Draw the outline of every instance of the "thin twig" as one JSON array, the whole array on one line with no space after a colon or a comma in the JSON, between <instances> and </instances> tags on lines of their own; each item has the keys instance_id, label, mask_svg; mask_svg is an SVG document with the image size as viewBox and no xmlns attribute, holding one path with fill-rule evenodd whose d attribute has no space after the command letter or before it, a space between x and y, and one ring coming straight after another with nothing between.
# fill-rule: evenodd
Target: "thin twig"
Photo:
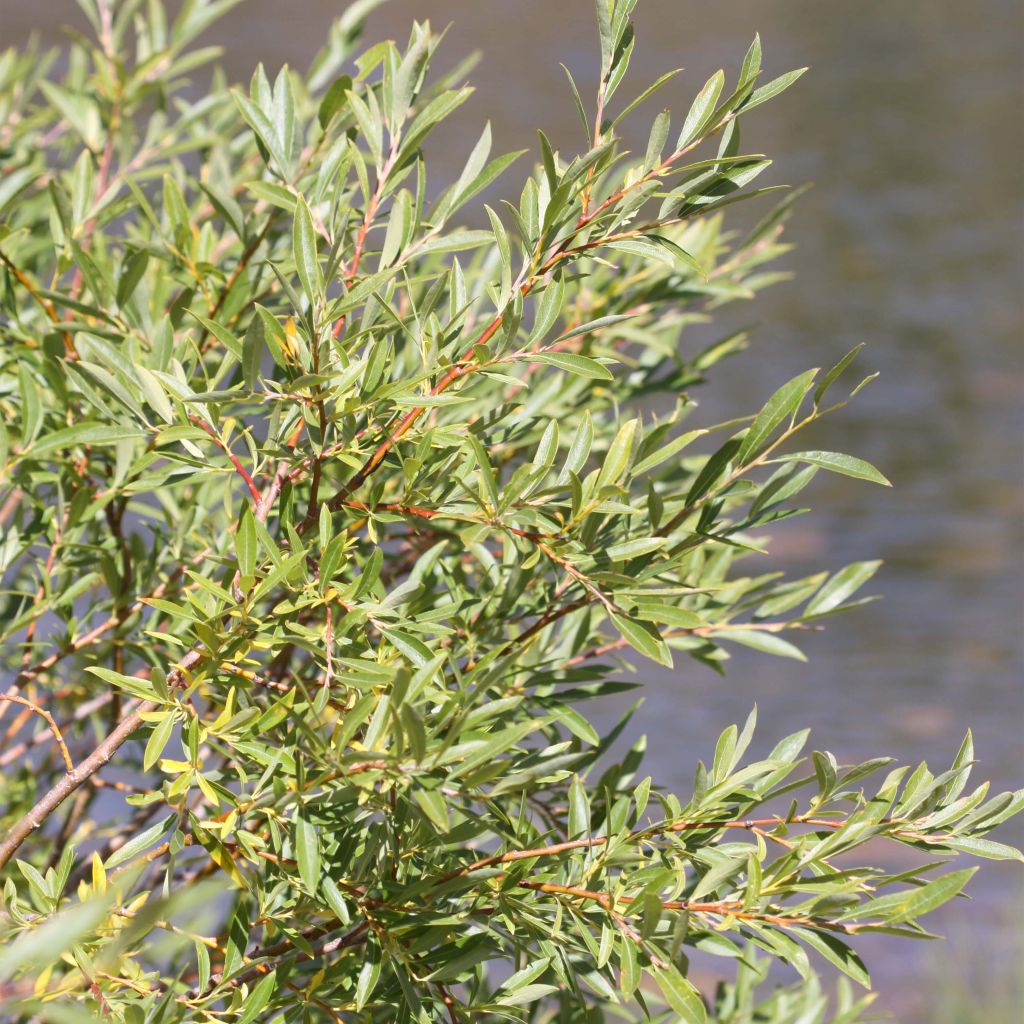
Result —
<instances>
[{"instance_id":1,"label":"thin twig","mask_svg":"<svg viewBox=\"0 0 1024 1024\"><path fill-rule=\"evenodd\" d=\"M807 815L789 818L773 817L755 819L679 821L639 829L623 837L623 843L648 841L662 835L673 834L691 831L712 831L734 829L757 831L766 827L770 828L797 825L834 829L842 827L847 819L830 819ZM486 868L531 859L553 856L582 849L605 847L609 842L609 836L595 836L552 844L542 847L511 851L486 857L441 876L436 884L441 884ZM904 824L893 819L884 819L884 824Z\"/></svg>"},{"instance_id":2,"label":"thin twig","mask_svg":"<svg viewBox=\"0 0 1024 1024\"><path fill-rule=\"evenodd\" d=\"M0 700L19 704L44 718L58 746L68 772L71 773L74 769L73 763L60 730L50 713L24 697L14 694L0 694Z\"/></svg>"},{"instance_id":3,"label":"thin twig","mask_svg":"<svg viewBox=\"0 0 1024 1024\"><path fill-rule=\"evenodd\" d=\"M4 264L15 278L43 310L49 319L55 324L59 326L63 323L53 304L42 296L28 276L0 249L0 263ZM62 334L67 358L77 360L78 356L70 332L62 329Z\"/></svg>"},{"instance_id":4,"label":"thin twig","mask_svg":"<svg viewBox=\"0 0 1024 1024\"><path fill-rule=\"evenodd\" d=\"M862 926L843 923L830 919L814 918L743 910L741 901L725 901L703 902L680 900L662 900L662 909L685 911L701 915L708 915L763 922L781 927L800 927L852 934L860 930ZM627 896L612 896L607 893L551 883L531 882L525 879L516 883L518 887L555 895L562 895L596 902L610 912L616 903L632 904L635 898Z\"/></svg>"},{"instance_id":5,"label":"thin twig","mask_svg":"<svg viewBox=\"0 0 1024 1024\"><path fill-rule=\"evenodd\" d=\"M261 495L252 478L239 459L230 449L224 440L203 420L197 415L189 414L189 420L202 429L221 448L232 464L235 470L244 481L257 508L260 506L262 499Z\"/></svg>"}]
</instances>

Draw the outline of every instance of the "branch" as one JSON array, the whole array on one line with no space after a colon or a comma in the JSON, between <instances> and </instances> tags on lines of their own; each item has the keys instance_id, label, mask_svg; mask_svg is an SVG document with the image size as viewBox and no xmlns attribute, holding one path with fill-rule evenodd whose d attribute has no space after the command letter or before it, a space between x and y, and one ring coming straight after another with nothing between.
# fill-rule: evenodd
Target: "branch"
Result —
<instances>
[{"instance_id":1,"label":"branch","mask_svg":"<svg viewBox=\"0 0 1024 1024\"><path fill-rule=\"evenodd\" d=\"M847 823L847 819L830 819L806 815L789 818L776 817L736 820L683 821L651 826L631 832L624 837L624 842L644 841L664 835L690 831L740 829L757 832L763 829L787 825L804 825L820 828L838 829ZM438 885L488 867L511 863L521 860L552 856L581 849L604 847L610 840L604 835L567 841L542 847L508 852L487 857L450 872L438 879ZM883 819L882 824L906 824L894 819Z\"/></svg>"},{"instance_id":2,"label":"branch","mask_svg":"<svg viewBox=\"0 0 1024 1024\"><path fill-rule=\"evenodd\" d=\"M149 701L139 701L129 714L78 767L66 773L10 830L0 843L0 871L29 836L42 826L50 815L74 792L107 764L113 755L134 733L143 723L142 715L157 708L157 703ZM182 679L185 672L201 659L200 650L192 649L184 658L168 680L169 684L177 685Z\"/></svg>"},{"instance_id":3,"label":"branch","mask_svg":"<svg viewBox=\"0 0 1024 1024\"><path fill-rule=\"evenodd\" d=\"M43 717L56 741L68 773L74 772L74 767L64 740L60 730L50 713L26 698L15 694L0 694L0 701L16 703Z\"/></svg>"},{"instance_id":4,"label":"branch","mask_svg":"<svg viewBox=\"0 0 1024 1024\"><path fill-rule=\"evenodd\" d=\"M171 584L184 573L185 565L179 565L172 570L165 581L159 585L146 597L138 599L131 605L117 612L61 650L57 651L31 666L21 670L7 691L8 696L26 683L36 678L62 660L93 644L108 632L118 626L131 615L144 609L147 600L159 598L166 594ZM190 564L199 564L211 550L207 547L190 560ZM9 762L11 751L6 751L0 758L0 767ZM82 717L76 713L75 718Z\"/></svg>"},{"instance_id":5,"label":"branch","mask_svg":"<svg viewBox=\"0 0 1024 1024\"><path fill-rule=\"evenodd\" d=\"M774 451L800 430L817 420L822 414L816 409L801 420L795 422L751 460L736 467L716 486L678 511L668 522L656 531L656 536L669 536L694 512L725 491L737 480L749 471L762 465Z\"/></svg>"},{"instance_id":6,"label":"branch","mask_svg":"<svg viewBox=\"0 0 1024 1024\"><path fill-rule=\"evenodd\" d=\"M0 768L4 768L15 762L31 748L45 742L49 736L46 732L39 732L29 740L10 747L0 754ZM80 721L88 717L94 712L112 702L113 692L107 692L91 700L78 705L72 717L74 721ZM3 699L9 698L14 695L4 694Z\"/></svg>"},{"instance_id":7,"label":"branch","mask_svg":"<svg viewBox=\"0 0 1024 1024\"><path fill-rule=\"evenodd\" d=\"M265 241L279 213L279 208L273 208L269 214L263 227L244 249L234 269L225 282L216 301L210 308L207 319L214 321L227 300L228 296L261 244ZM209 329L203 324L197 343L201 352L206 351L210 333Z\"/></svg>"},{"instance_id":8,"label":"branch","mask_svg":"<svg viewBox=\"0 0 1024 1024\"><path fill-rule=\"evenodd\" d=\"M235 470L243 479L257 508L262 505L262 497L251 476L238 458L230 449L224 440L220 438L214 430L199 417L193 414L188 415L189 420L202 429L223 451L231 462Z\"/></svg>"},{"instance_id":9,"label":"branch","mask_svg":"<svg viewBox=\"0 0 1024 1024\"><path fill-rule=\"evenodd\" d=\"M667 172L684 155L722 129L733 115L727 115L688 146L675 151L667 159L640 178L622 187L607 198L589 214L582 214L574 229L555 249L551 256L524 280L525 268L517 284L520 294L524 297L562 260L600 246L605 242L605 238L587 242L576 251L569 244L578 233L637 187ZM350 480L328 501L328 507L332 512L341 507L378 467L399 439L406 434L427 409L421 406L409 410ZM504 322L507 308L498 313L479 337L475 339L452 368L429 392L430 396L437 396L474 368L471 361L474 350L491 339ZM316 515L309 516L298 525L300 535L311 527Z\"/></svg>"},{"instance_id":10,"label":"branch","mask_svg":"<svg viewBox=\"0 0 1024 1024\"><path fill-rule=\"evenodd\" d=\"M52 303L43 297L28 277L4 252L0 249L0 263L4 264L15 278L44 311L49 319L57 325L63 324ZM62 330L66 357L70 359L79 358L69 331Z\"/></svg>"},{"instance_id":11,"label":"branch","mask_svg":"<svg viewBox=\"0 0 1024 1024\"><path fill-rule=\"evenodd\" d=\"M663 639L690 636L706 637L713 636L733 630L738 630L776 634L786 630L804 630L819 629L823 627L813 627L797 622L781 622L759 623L739 622L741 623L714 623L703 626L664 631L661 635ZM602 656L631 645L624 637L589 649L562 663L561 668L571 668L593 658Z\"/></svg>"},{"instance_id":12,"label":"branch","mask_svg":"<svg viewBox=\"0 0 1024 1024\"><path fill-rule=\"evenodd\" d=\"M695 902L684 900L662 900L662 909L685 911L701 915L708 915L754 921L785 927L802 927L854 935L862 926L844 923L829 919L786 915L742 910L742 903L738 901ZM551 883L528 882L524 880L516 883L518 887L550 894L561 895L595 901L610 913L615 903L633 904L634 898L626 896L613 897L607 893Z\"/></svg>"}]
</instances>

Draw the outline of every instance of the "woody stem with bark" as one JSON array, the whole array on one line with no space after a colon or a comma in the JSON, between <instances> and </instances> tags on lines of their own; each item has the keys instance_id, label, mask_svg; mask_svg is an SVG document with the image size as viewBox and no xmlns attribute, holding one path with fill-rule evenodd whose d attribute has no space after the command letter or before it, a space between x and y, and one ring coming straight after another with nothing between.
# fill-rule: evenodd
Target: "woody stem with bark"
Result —
<instances>
[{"instance_id":1,"label":"woody stem with bark","mask_svg":"<svg viewBox=\"0 0 1024 1024\"><path fill-rule=\"evenodd\" d=\"M138 701L132 710L95 749L92 753L64 775L9 831L0 842L0 871L4 867L25 840L45 823L49 816L73 793L106 765L123 743L127 741L143 723L142 715L157 708L157 703L148 701ZM182 659L177 670L168 677L168 685L175 685L183 678L183 674L199 662L201 655L197 650L192 650Z\"/></svg>"}]
</instances>

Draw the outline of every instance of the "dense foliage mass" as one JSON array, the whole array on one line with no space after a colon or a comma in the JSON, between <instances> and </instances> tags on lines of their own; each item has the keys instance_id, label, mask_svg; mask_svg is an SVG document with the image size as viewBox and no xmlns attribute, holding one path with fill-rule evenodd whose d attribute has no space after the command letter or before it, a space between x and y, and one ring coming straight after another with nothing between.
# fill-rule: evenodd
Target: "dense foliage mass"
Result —
<instances>
[{"instance_id":1,"label":"dense foliage mass","mask_svg":"<svg viewBox=\"0 0 1024 1024\"><path fill-rule=\"evenodd\" d=\"M770 162L741 148L740 123L800 75L762 82L758 39L735 76L713 75L676 126L657 113L644 153L622 150L619 124L649 97L677 87L669 74L639 94L622 84L633 45L632 0L597 0L601 75L595 106L570 85L588 145L576 156L544 137L517 203L483 207L480 198L521 153L493 157L486 127L457 180L442 189L426 175L432 130L467 99L466 66L434 72L440 35L417 23L405 47L383 42L352 59L366 0L341 17L308 74L255 72L248 89L229 89L218 70L203 91L187 79L216 55L191 45L232 0L188 0L171 19L156 0L84 0L97 41L75 38L66 54L9 51L0 57L0 410L4 673L0 798L0 995L6 1020L251 1021L855 1021L866 1002L844 978L830 1003L815 971L830 964L863 985L868 973L849 943L862 933L926 934L918 918L961 892L973 869L941 870L954 855L1018 856L986 835L1022 805L1022 796L966 789L973 756L969 737L946 772L839 762L792 734L759 761L745 760L755 721L726 729L679 797L646 778L625 721L602 737L586 717L591 701L628 689L622 657L693 671L721 670L734 644L795 658L800 632L854 603L877 563L859 563L794 581L764 569L765 527L802 511L793 503L820 470L886 484L874 467L848 454L807 449L796 436L832 410L848 363L767 386L761 411L714 425L689 397L717 362L744 349L743 335L694 348L690 327L774 280L788 198L746 235L725 230L722 214ZM779 960L803 979L772 992L758 986ZM874 866L887 844L904 848L895 873Z\"/></svg>"}]
</instances>

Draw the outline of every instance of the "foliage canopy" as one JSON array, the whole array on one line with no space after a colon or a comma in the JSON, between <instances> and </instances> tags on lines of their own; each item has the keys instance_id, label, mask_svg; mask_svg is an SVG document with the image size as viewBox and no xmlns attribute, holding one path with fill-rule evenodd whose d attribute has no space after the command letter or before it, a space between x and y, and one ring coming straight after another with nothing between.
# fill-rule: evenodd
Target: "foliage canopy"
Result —
<instances>
[{"instance_id":1,"label":"foliage canopy","mask_svg":"<svg viewBox=\"0 0 1024 1024\"><path fill-rule=\"evenodd\" d=\"M479 204L521 154L493 155L486 127L457 180L440 189L426 177L432 131L467 99L466 65L435 72L440 35L418 22L405 46L381 42L354 58L367 0L342 15L308 74L255 72L247 89L230 89L219 69L200 93L187 78L217 55L194 42L233 0L187 0L171 19L156 0L83 0L96 40L74 39L65 57L35 49L0 56L0 410L0 502L6 733L0 753L0 992L8 1018L142 1022L365 1021L855 1021L868 1000L844 980L831 1004L816 974L826 964L866 986L867 970L849 943L865 932L926 936L920 917L961 892L973 870L940 870L953 856L1020 857L987 836L1024 798L967 788L973 753L968 736L946 772L804 754L806 732L782 738L764 760L745 760L755 721L725 729L687 794L671 795L642 773L643 741L621 752L629 716L603 737L586 717L591 701L629 689L622 658L721 671L734 644L797 659L800 632L855 604L878 563L862 562L794 581L760 569L768 526L804 512L795 501L820 470L885 485L881 472L853 455L807 449L796 435L843 404L851 354L826 373L812 369L777 387L755 414L707 424L690 395L719 361L745 349L743 334L695 350L687 329L775 281L791 193L746 235L725 228L724 207L774 190L751 186L770 161L741 149L740 123L799 77L799 70L763 83L758 38L733 76L713 75L674 130L667 109L655 116L644 153L625 152L618 128L649 97L676 88L670 73L639 93L625 87L635 0L597 0L601 82L592 108L569 81L587 143L577 156L539 135L538 161L515 203ZM868 842L903 846L918 865L893 872L869 866ZM688 965L695 950L733 980L702 994ZM768 994L758 987L777 960L802 979Z\"/></svg>"}]
</instances>

